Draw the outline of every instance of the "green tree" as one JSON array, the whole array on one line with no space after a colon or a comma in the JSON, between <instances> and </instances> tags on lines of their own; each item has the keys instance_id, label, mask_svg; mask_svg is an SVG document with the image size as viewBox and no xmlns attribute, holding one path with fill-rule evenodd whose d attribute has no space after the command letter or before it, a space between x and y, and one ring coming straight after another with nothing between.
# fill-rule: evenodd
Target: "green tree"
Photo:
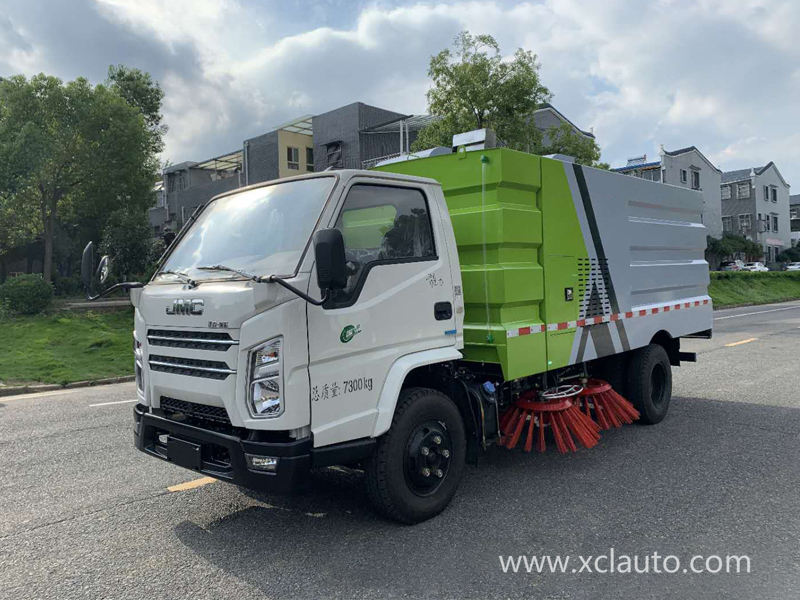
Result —
<instances>
[{"instance_id":1,"label":"green tree","mask_svg":"<svg viewBox=\"0 0 800 600\"><path fill-rule=\"evenodd\" d=\"M136 211L123 208L113 212L108 219L102 238L100 249L102 253L110 255L112 259L111 264L112 271L119 279L126 281L133 276L144 274L158 257L163 248L162 243L154 239L147 215L144 211Z\"/></svg>"},{"instance_id":2,"label":"green tree","mask_svg":"<svg viewBox=\"0 0 800 600\"><path fill-rule=\"evenodd\" d=\"M126 70L111 72L108 84L93 86L82 77L65 84L59 79L41 74L28 79L20 74L0 81L0 155L5 164L0 184L0 195L9 198L12 205L35 206L44 244L43 279L52 280L54 236L58 219L65 216L77 223L87 220L104 221L113 210L122 206L144 208L150 205L152 184L156 177L158 163L156 152L161 148L163 131L158 114L152 111L153 99L160 96L160 90L144 94L148 86L157 87L139 71ZM132 99L142 97L141 104Z\"/></svg>"},{"instance_id":3,"label":"green tree","mask_svg":"<svg viewBox=\"0 0 800 600\"><path fill-rule=\"evenodd\" d=\"M431 57L428 72L433 84L427 95L429 113L440 118L419 132L413 146L414 151L437 146L450 146L454 134L476 129L492 128L505 145L513 149L541 154L564 153L573 156L582 164L599 166L600 149L595 142L577 134L569 125L551 128L548 132L550 143L544 148L542 131L535 124L534 113L539 106L553 97L550 91L541 83L536 55L519 47L512 60L503 60L497 41L490 35L472 35L465 30L454 39L453 50L445 49Z\"/></svg>"}]
</instances>

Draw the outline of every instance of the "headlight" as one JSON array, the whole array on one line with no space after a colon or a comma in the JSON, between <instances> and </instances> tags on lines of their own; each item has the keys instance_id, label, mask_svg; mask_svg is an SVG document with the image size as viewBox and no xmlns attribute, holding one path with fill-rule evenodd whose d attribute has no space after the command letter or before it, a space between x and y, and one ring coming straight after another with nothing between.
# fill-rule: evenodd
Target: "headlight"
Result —
<instances>
[{"instance_id":1,"label":"headlight","mask_svg":"<svg viewBox=\"0 0 800 600\"><path fill-rule=\"evenodd\" d=\"M248 406L251 416L258 418L272 418L280 416L284 411L282 392L283 379L282 358L282 339L278 338L269 341L251 350L249 354L249 375Z\"/></svg>"},{"instance_id":2,"label":"headlight","mask_svg":"<svg viewBox=\"0 0 800 600\"><path fill-rule=\"evenodd\" d=\"M141 343L136 338L134 333L133 342L133 349L135 361L135 377L137 389L141 392L144 393L143 378L143 369L142 358Z\"/></svg>"}]
</instances>

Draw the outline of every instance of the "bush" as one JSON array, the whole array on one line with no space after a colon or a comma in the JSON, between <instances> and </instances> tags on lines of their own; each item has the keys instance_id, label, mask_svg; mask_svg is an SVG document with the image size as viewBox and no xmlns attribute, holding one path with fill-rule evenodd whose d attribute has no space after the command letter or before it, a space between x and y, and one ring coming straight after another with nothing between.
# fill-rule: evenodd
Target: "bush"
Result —
<instances>
[{"instance_id":1,"label":"bush","mask_svg":"<svg viewBox=\"0 0 800 600\"><path fill-rule=\"evenodd\" d=\"M51 305L53 298L53 285L44 281L39 274L23 274L8 279L0 288L0 299L13 311L25 314L36 314L42 312Z\"/></svg>"}]
</instances>

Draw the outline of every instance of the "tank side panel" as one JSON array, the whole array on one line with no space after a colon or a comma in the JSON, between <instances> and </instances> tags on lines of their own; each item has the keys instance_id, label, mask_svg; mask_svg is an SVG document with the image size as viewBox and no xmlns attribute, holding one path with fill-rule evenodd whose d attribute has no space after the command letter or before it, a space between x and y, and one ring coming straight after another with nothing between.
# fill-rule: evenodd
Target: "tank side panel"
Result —
<instances>
[{"instance_id":1,"label":"tank side panel","mask_svg":"<svg viewBox=\"0 0 800 600\"><path fill-rule=\"evenodd\" d=\"M589 255L578 217L576 202L570 187L565 167L573 168L571 164L552 159L542 158L542 186L538 195L538 201L543 217L543 242L540 253L545 275L545 299L543 311L544 319L548 326L546 331L548 370L569 365L577 331L577 322L583 297L580 292L584 274L578 269Z\"/></svg>"},{"instance_id":2,"label":"tank side panel","mask_svg":"<svg viewBox=\"0 0 800 600\"><path fill-rule=\"evenodd\" d=\"M584 301L579 319L587 314L593 314L584 299L592 297L595 305L603 305L608 316L602 323L580 326L573 342L570 362L576 363L648 345L656 333L663 330L676 337L710 329L713 321L713 310L707 290L709 281L708 266L705 260L706 230L702 223L703 199L699 192L586 167L564 165L588 251L590 266L596 269L585 279L582 294Z\"/></svg>"},{"instance_id":3,"label":"tank side panel","mask_svg":"<svg viewBox=\"0 0 800 600\"><path fill-rule=\"evenodd\" d=\"M542 215L537 203L537 194L541 186L540 157L502 148L433 157L391 164L376 169L391 172L434 178L441 183L453 225L461 268L465 306L464 333L464 358L468 361L501 364L505 379L515 379L547 370L545 336L537 333L544 325L541 307L544 297L544 281L539 252L542 241ZM485 258L484 253L484 223L485 227Z\"/></svg>"}]
</instances>

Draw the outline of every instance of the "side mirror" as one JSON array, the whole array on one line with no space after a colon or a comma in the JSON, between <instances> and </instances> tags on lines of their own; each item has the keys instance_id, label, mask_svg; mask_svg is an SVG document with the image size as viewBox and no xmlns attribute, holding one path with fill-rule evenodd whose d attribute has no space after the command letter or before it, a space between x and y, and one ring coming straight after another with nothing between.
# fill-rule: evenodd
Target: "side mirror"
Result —
<instances>
[{"instance_id":1,"label":"side mirror","mask_svg":"<svg viewBox=\"0 0 800 600\"><path fill-rule=\"evenodd\" d=\"M94 251L93 242L90 241L85 248L82 255L81 272L81 280L84 286L87 290L91 289L94 263Z\"/></svg>"},{"instance_id":2,"label":"side mirror","mask_svg":"<svg viewBox=\"0 0 800 600\"><path fill-rule=\"evenodd\" d=\"M105 283L108 277L110 269L110 260L108 255L106 255L101 258L97 271L97 277L101 285Z\"/></svg>"},{"instance_id":3,"label":"side mirror","mask_svg":"<svg viewBox=\"0 0 800 600\"><path fill-rule=\"evenodd\" d=\"M347 284L346 262L343 236L341 231L337 229L323 229L316 232L313 238L314 244L318 285L322 291L344 289Z\"/></svg>"}]
</instances>

